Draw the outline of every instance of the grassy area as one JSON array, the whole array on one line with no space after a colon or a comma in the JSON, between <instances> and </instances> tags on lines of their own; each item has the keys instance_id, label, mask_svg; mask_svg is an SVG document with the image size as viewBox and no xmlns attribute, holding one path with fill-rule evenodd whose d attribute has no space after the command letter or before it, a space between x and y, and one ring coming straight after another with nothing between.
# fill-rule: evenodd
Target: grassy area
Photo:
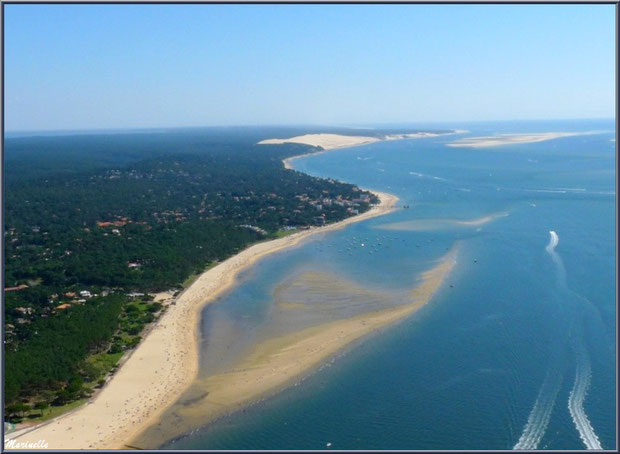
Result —
<instances>
[{"instance_id":1,"label":"grassy area","mask_svg":"<svg viewBox=\"0 0 620 454\"><path fill-rule=\"evenodd\" d=\"M86 359L86 362L91 369L90 373L95 377L93 381L84 383L84 388L90 390L102 384L104 379L118 363L125 352L109 353L104 352L92 355ZM38 409L32 409L24 413L21 422L38 423L47 421L61 415L78 407L87 401L89 397L84 397L67 403L62 405L53 405L49 406L42 411Z\"/></svg>"},{"instance_id":2,"label":"grassy area","mask_svg":"<svg viewBox=\"0 0 620 454\"><path fill-rule=\"evenodd\" d=\"M182 287L185 288L186 288L192 285L195 280L199 277L201 273L196 273L191 275L182 283Z\"/></svg>"},{"instance_id":3,"label":"grassy area","mask_svg":"<svg viewBox=\"0 0 620 454\"><path fill-rule=\"evenodd\" d=\"M71 402L64 405L58 406L52 406L44 410L43 411L43 416L33 416L41 412L37 410L32 410L29 417L24 418L24 422L29 421L27 422L39 423L47 421L61 415L78 407L85 403L89 399L83 398Z\"/></svg>"},{"instance_id":4,"label":"grassy area","mask_svg":"<svg viewBox=\"0 0 620 454\"><path fill-rule=\"evenodd\" d=\"M162 312L162 303L138 300L134 300L125 304L119 318L119 328L112 340L110 347L104 347L105 351L99 351L88 356L80 366L80 370L76 373L75 382L69 381L65 387L56 391L44 392L32 397L27 403L23 401L15 405L10 409L11 421L17 423L25 423L30 422L39 423L60 415L77 407L86 401L98 387L102 387L108 375L114 371L123 355L129 350L138 345L145 327L157 319ZM46 406L41 411L41 405Z\"/></svg>"},{"instance_id":5,"label":"grassy area","mask_svg":"<svg viewBox=\"0 0 620 454\"><path fill-rule=\"evenodd\" d=\"M217 265L219 263L217 262L212 262L200 272L199 273L195 273L189 276L182 284L182 288L187 288L192 285L201 274Z\"/></svg>"},{"instance_id":6,"label":"grassy area","mask_svg":"<svg viewBox=\"0 0 620 454\"><path fill-rule=\"evenodd\" d=\"M275 238L280 238L288 236L298 232L300 230L298 229L294 229L290 230L281 230L277 231L274 235Z\"/></svg>"},{"instance_id":7,"label":"grassy area","mask_svg":"<svg viewBox=\"0 0 620 454\"><path fill-rule=\"evenodd\" d=\"M96 371L98 376L102 377L108 374L112 369L118 363L122 356L123 356L124 352L110 353L105 352L89 356L86 361L93 366Z\"/></svg>"}]
</instances>

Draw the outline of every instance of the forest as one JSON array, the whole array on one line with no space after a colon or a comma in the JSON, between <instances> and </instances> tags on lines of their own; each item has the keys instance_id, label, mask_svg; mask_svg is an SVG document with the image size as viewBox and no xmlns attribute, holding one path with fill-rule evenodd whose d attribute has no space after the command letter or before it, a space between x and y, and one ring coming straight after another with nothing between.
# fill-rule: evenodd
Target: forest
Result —
<instances>
[{"instance_id":1,"label":"forest","mask_svg":"<svg viewBox=\"0 0 620 454\"><path fill-rule=\"evenodd\" d=\"M149 301L148 293L180 288L184 280L255 242L277 237L282 231L327 224L366 210L378 199L353 185L285 169L281 161L287 157L320 149L301 145L255 145L260 139L301 133L292 129L213 128L142 133L74 135L11 138L5 140L4 242L5 402L8 416L17 421L26 410L58 405L88 396L114 366L121 353L139 343L140 331L162 313L162 308ZM94 372L92 363L109 365Z\"/></svg>"}]
</instances>

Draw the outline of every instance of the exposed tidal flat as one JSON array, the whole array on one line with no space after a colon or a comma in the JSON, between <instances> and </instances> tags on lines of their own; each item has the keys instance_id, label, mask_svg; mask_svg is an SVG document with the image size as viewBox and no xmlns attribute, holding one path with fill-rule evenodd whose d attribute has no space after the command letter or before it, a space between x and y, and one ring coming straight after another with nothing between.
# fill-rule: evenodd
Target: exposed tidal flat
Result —
<instances>
[{"instance_id":1,"label":"exposed tidal flat","mask_svg":"<svg viewBox=\"0 0 620 454\"><path fill-rule=\"evenodd\" d=\"M300 379L302 375L359 338L401 319L414 312L428 302L440 286L456 262L457 250L454 249L439 260L436 265L424 273L418 285L408 292L406 302L371 311L367 299L359 296L360 290L343 283L337 283L342 301L345 294L348 302L365 306L363 312L357 315L320 322L306 320L308 327L300 328L298 319L294 331L289 324L286 334L273 335L250 346L246 354L241 354L239 362L215 375L210 367L203 377L198 379L178 403L169 409L162 419L161 423L149 429L131 444L141 446L157 445L174 437L183 432L201 427L220 416L240 408ZM316 309L311 303L306 310L325 311L325 307ZM322 290L329 296L333 291L329 285ZM282 328L277 317L273 317L275 328ZM299 307L285 306L284 310L299 310ZM333 319L336 311L327 309Z\"/></svg>"},{"instance_id":2,"label":"exposed tidal flat","mask_svg":"<svg viewBox=\"0 0 620 454\"><path fill-rule=\"evenodd\" d=\"M615 448L615 218L615 163L613 134L567 136L538 143L514 144L498 154L446 147L447 137L374 143L295 159L295 170L381 189L395 194L410 207L314 239L296 249L280 253L243 272L237 286L205 309L202 322L201 371L194 396L189 395L184 420L198 428L201 410L191 415L195 397L238 373L263 353L312 328L359 317L364 311L405 310L405 296L420 283L421 276L458 244L458 262L428 305L371 336L361 336L310 374L256 404L221 414L215 422L207 415L199 428L162 446L169 449L506 449L523 446L547 449ZM604 128L608 125L500 125L470 128L475 136L546 131L578 132ZM561 263L547 250L552 229L560 240L554 250Z\"/></svg>"}]
</instances>

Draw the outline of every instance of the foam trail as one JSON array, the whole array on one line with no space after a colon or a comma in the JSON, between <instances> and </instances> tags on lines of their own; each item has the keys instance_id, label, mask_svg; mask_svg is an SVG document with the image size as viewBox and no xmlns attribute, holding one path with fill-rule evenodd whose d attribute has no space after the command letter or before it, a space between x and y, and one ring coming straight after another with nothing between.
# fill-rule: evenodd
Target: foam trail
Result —
<instances>
[{"instance_id":1,"label":"foam trail","mask_svg":"<svg viewBox=\"0 0 620 454\"><path fill-rule=\"evenodd\" d=\"M513 449L518 450L533 450L537 449L540 442L545 433L555 404L556 398L561 386L562 376L556 367L550 368L540 389L533 408L530 413L522 434Z\"/></svg>"},{"instance_id":2,"label":"foam trail","mask_svg":"<svg viewBox=\"0 0 620 454\"><path fill-rule=\"evenodd\" d=\"M544 380L520 438L513 448L517 450L533 450L537 449L540 442L546 431L563 378L557 367L550 367ZM550 254L557 267L559 285L564 286L565 281L563 264L555 249L559 242L559 237L555 231L550 231L550 240L545 250Z\"/></svg>"},{"instance_id":3,"label":"foam trail","mask_svg":"<svg viewBox=\"0 0 620 454\"><path fill-rule=\"evenodd\" d=\"M559 238L556 232L554 231L550 231L550 241L549 243L546 247L547 252L552 253L554 252L555 248L558 244L559 242Z\"/></svg>"},{"instance_id":4,"label":"foam trail","mask_svg":"<svg viewBox=\"0 0 620 454\"><path fill-rule=\"evenodd\" d=\"M449 181L445 178L439 177L431 175L410 171L409 174L423 178L429 178L441 181Z\"/></svg>"},{"instance_id":5,"label":"foam trail","mask_svg":"<svg viewBox=\"0 0 620 454\"><path fill-rule=\"evenodd\" d=\"M552 230L548 233L550 233L550 241L546 247L546 251L550 254L555 264L556 264L558 281L560 288L566 289L566 275L564 266L563 262L560 257L555 250L555 249L559 243L559 237L556 232Z\"/></svg>"},{"instance_id":6,"label":"foam trail","mask_svg":"<svg viewBox=\"0 0 620 454\"><path fill-rule=\"evenodd\" d=\"M584 410L583 405L590 384L591 374L591 368L586 349L584 348L581 330L579 329L577 337L579 343L576 350L577 356L576 376L574 384L569 396L568 407L570 414L583 442L588 449L602 449L600 442ZM555 250L559 242L559 237L555 231L550 231L550 240L545 250L550 254L557 267L558 277L560 288L569 294L587 303L589 309L595 309L591 302L568 288L566 284L566 278L565 271L562 259Z\"/></svg>"},{"instance_id":7,"label":"foam trail","mask_svg":"<svg viewBox=\"0 0 620 454\"><path fill-rule=\"evenodd\" d=\"M602 446L584 410L583 405L590 384L591 372L590 362L586 352L582 345L580 345L577 354L577 364L575 380L574 384L569 396L568 407L570 414L583 442L588 449L601 450Z\"/></svg>"}]
</instances>

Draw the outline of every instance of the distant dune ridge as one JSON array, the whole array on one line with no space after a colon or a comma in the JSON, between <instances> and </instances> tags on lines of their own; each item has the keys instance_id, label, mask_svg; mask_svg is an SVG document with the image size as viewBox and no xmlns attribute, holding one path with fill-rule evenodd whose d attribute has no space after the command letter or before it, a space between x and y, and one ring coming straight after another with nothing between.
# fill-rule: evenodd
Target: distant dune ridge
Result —
<instances>
[{"instance_id":1,"label":"distant dune ridge","mask_svg":"<svg viewBox=\"0 0 620 454\"><path fill-rule=\"evenodd\" d=\"M308 134L285 139L269 139L263 140L257 143L266 145L271 144L295 143L321 147L325 150L362 145L387 140L393 140L423 138L436 137L442 135L461 133L465 131L460 130L447 133L421 132L411 133L391 134L374 137L370 136L359 136L336 134L323 133L315 134Z\"/></svg>"},{"instance_id":2,"label":"distant dune ridge","mask_svg":"<svg viewBox=\"0 0 620 454\"><path fill-rule=\"evenodd\" d=\"M258 144L274 144L295 143L321 147L325 150L366 144L380 141L380 139L376 137L360 136L351 136L335 134L308 134L287 139L268 139L258 142Z\"/></svg>"},{"instance_id":3,"label":"distant dune ridge","mask_svg":"<svg viewBox=\"0 0 620 454\"><path fill-rule=\"evenodd\" d=\"M284 139L265 139L257 143L260 145L274 145L288 143L295 143L313 146L322 148L323 152L335 149L369 144L383 141L426 138L448 135L465 133L465 130L456 130L449 132L426 132L404 133L381 135L375 137L371 136L358 136L326 133L310 134ZM291 161L305 156L308 154L303 154L288 158L283 161L286 169L292 169Z\"/></svg>"}]
</instances>

